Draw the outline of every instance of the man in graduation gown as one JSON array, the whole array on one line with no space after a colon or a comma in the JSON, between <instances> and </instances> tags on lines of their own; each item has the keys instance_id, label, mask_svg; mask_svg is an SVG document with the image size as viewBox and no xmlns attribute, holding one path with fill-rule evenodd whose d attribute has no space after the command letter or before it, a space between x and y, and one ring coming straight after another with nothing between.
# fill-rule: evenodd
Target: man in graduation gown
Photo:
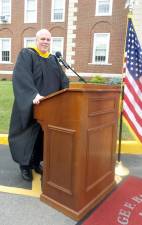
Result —
<instances>
[{"instance_id":1,"label":"man in graduation gown","mask_svg":"<svg viewBox=\"0 0 142 225\"><path fill-rule=\"evenodd\" d=\"M14 102L11 117L9 132L9 144L13 160L19 163L21 172L23 179L30 181L32 180L32 168L38 173L42 173L42 169L40 165L40 160L41 162L43 154L42 152L43 136L41 127L33 117L33 104L39 104L41 99L45 96L61 89L67 88L69 85L69 81L62 69L55 56L49 53L49 48L51 39L51 35L49 31L45 29L39 30L36 35L36 46L30 49L26 48L22 49L19 54L15 66L13 74L13 80Z\"/></svg>"}]
</instances>

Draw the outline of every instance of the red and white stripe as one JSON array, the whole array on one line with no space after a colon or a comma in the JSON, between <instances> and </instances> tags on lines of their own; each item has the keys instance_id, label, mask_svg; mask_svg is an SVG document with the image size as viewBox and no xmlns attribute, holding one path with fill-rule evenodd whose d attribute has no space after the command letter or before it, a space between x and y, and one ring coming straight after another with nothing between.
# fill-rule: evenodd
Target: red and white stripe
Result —
<instances>
[{"instance_id":1,"label":"red and white stripe","mask_svg":"<svg viewBox=\"0 0 142 225\"><path fill-rule=\"evenodd\" d=\"M133 79L126 66L126 74L124 80L124 89L123 108L123 115L126 119L133 130L141 142L142 142L142 77L139 78L141 79L135 80Z\"/></svg>"}]
</instances>

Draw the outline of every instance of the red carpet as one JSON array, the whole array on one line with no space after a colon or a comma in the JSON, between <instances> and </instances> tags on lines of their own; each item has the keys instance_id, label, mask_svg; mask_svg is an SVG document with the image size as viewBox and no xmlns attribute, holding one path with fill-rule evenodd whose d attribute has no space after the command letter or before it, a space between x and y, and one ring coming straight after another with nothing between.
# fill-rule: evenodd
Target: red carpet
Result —
<instances>
[{"instance_id":1,"label":"red carpet","mask_svg":"<svg viewBox=\"0 0 142 225\"><path fill-rule=\"evenodd\" d=\"M142 225L142 180L141 178L133 177L128 177L110 196L83 222L78 224L87 225Z\"/></svg>"}]
</instances>

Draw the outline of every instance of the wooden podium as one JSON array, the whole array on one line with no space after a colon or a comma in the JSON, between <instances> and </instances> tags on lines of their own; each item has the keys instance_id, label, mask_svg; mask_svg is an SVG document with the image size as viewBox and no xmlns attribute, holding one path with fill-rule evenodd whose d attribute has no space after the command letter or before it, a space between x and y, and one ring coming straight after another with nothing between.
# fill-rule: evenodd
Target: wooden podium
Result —
<instances>
[{"instance_id":1,"label":"wooden podium","mask_svg":"<svg viewBox=\"0 0 142 225\"><path fill-rule=\"evenodd\" d=\"M118 106L120 91L120 87L107 86L90 84L72 84L70 88L62 90L45 98L40 104L34 107L34 116L41 125L44 132L44 157L43 188L41 196L41 200L53 207L61 211L68 216L76 220L80 220L84 215L100 202L112 189L115 185L115 181L114 179L117 132L118 114Z\"/></svg>"}]
</instances>

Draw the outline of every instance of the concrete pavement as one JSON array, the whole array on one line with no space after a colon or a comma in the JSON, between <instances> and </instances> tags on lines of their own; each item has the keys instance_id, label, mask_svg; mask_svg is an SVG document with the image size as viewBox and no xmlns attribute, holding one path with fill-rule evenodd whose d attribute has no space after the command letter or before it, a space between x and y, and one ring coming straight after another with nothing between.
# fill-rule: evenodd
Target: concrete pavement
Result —
<instances>
[{"instance_id":1,"label":"concrete pavement","mask_svg":"<svg viewBox=\"0 0 142 225\"><path fill-rule=\"evenodd\" d=\"M11 157L8 145L0 145L0 205L1 203L0 212L0 224L3 225L75 225L76 221L73 220L56 210L51 207L40 201L39 196L40 198L41 190L40 175L34 174L34 178L32 183L24 181L22 180L18 165L14 163Z\"/></svg>"},{"instance_id":2,"label":"concrete pavement","mask_svg":"<svg viewBox=\"0 0 142 225\"><path fill-rule=\"evenodd\" d=\"M71 219L60 212L56 210L44 203L40 201L39 197L41 192L40 176L34 173L34 179L32 183L24 183L20 176L19 169L16 163L12 161L8 145L2 144L0 146L0 201L1 205L0 210L0 224L3 225L75 225L77 222ZM124 166L126 166L129 170L129 175L137 176L142 178L142 154L135 154L135 147L133 147L133 154L121 154L121 160ZM116 176L116 180L118 183L125 177L121 176Z\"/></svg>"}]
</instances>

